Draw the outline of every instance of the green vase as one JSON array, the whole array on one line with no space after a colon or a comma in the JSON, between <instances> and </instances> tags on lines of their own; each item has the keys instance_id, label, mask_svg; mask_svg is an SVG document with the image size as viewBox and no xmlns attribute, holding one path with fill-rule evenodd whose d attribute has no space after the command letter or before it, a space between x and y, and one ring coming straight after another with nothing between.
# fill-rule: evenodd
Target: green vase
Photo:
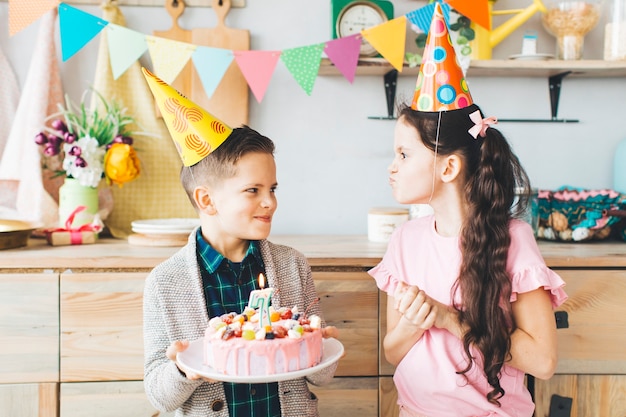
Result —
<instances>
[{"instance_id":1,"label":"green vase","mask_svg":"<svg viewBox=\"0 0 626 417\"><path fill-rule=\"evenodd\" d=\"M98 196L98 189L95 187L85 186L81 185L77 179L70 178L66 178L63 185L59 188L59 227L66 227L66 222L79 206L85 206L85 209L75 214L71 227L76 228L86 224L92 223L99 209Z\"/></svg>"}]
</instances>

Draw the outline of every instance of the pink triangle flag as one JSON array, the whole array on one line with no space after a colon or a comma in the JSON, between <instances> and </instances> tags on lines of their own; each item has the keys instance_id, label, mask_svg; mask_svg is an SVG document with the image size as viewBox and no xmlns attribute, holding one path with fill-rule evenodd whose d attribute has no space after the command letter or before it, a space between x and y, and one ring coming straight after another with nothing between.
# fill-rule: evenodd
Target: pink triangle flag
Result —
<instances>
[{"instance_id":1,"label":"pink triangle flag","mask_svg":"<svg viewBox=\"0 0 626 417\"><path fill-rule=\"evenodd\" d=\"M405 53L406 33L407 18L404 15L381 24L364 30L361 33L366 40L394 67L401 72L403 68L404 57Z\"/></svg>"},{"instance_id":2,"label":"pink triangle flag","mask_svg":"<svg viewBox=\"0 0 626 417\"><path fill-rule=\"evenodd\" d=\"M263 98L281 54L281 51L263 51L252 50L248 51L234 51L235 60L254 95L260 104Z\"/></svg>"},{"instance_id":3,"label":"pink triangle flag","mask_svg":"<svg viewBox=\"0 0 626 417\"><path fill-rule=\"evenodd\" d=\"M47 12L57 7L60 2L57 0L9 0L9 34L12 36L28 26L38 19Z\"/></svg>"},{"instance_id":4,"label":"pink triangle flag","mask_svg":"<svg viewBox=\"0 0 626 417\"><path fill-rule=\"evenodd\" d=\"M326 42L325 53L330 60L351 84L355 76L360 50L362 36L359 34L355 34L350 36L336 39Z\"/></svg>"}]
</instances>

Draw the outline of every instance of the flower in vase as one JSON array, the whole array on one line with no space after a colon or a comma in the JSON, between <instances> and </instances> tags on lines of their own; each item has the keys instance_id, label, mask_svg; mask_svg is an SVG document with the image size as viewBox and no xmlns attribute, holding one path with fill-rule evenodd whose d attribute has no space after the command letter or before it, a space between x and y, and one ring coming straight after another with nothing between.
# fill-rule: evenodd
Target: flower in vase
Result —
<instances>
[{"instance_id":1,"label":"flower in vase","mask_svg":"<svg viewBox=\"0 0 626 417\"><path fill-rule=\"evenodd\" d=\"M134 123L134 118L126 114L126 110L114 101L109 103L95 91L100 104L95 110L87 110L83 100L79 106L74 105L66 95L65 105L59 104L59 112L49 117L50 124L35 136L35 143L41 147L43 167L52 170L56 176L64 176L78 180L82 186L96 187L104 177L108 185L114 183L121 187L124 183L134 180L140 174L140 162L133 146L133 138L129 126Z\"/></svg>"}]
</instances>

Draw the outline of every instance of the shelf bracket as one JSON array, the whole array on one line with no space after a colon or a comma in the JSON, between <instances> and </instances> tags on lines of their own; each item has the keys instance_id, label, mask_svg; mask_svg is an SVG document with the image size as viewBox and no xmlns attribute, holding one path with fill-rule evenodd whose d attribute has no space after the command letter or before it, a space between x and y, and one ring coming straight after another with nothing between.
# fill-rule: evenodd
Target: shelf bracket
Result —
<instances>
[{"instance_id":1,"label":"shelf bracket","mask_svg":"<svg viewBox=\"0 0 626 417\"><path fill-rule=\"evenodd\" d=\"M573 71L567 71L562 73L554 75L549 77L549 89L551 109L551 117L553 120L557 120L558 107L560 95L562 80L565 76L569 75Z\"/></svg>"},{"instance_id":2,"label":"shelf bracket","mask_svg":"<svg viewBox=\"0 0 626 417\"><path fill-rule=\"evenodd\" d=\"M367 119L386 120L395 120L394 112L396 92L398 73L397 69L393 69L384 74L384 84L386 101L387 109L387 116L371 116Z\"/></svg>"}]
</instances>

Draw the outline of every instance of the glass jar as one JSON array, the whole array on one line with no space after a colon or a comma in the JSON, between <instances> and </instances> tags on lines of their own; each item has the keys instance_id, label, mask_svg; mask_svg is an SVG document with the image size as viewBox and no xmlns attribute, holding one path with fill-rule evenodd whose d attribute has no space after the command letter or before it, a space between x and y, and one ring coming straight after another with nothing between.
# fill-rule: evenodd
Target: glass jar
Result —
<instances>
[{"instance_id":1,"label":"glass jar","mask_svg":"<svg viewBox=\"0 0 626 417\"><path fill-rule=\"evenodd\" d=\"M621 60L626 59L626 0L611 0L609 11L610 15L609 14L605 28L604 53L604 60Z\"/></svg>"},{"instance_id":2,"label":"glass jar","mask_svg":"<svg viewBox=\"0 0 626 417\"><path fill-rule=\"evenodd\" d=\"M601 13L602 0L553 0L545 2L547 10L542 16L542 22L545 29L557 39L556 54L558 59L567 60L577 60L581 59L583 54L584 38L588 32L592 30L598 23Z\"/></svg>"}]
</instances>

